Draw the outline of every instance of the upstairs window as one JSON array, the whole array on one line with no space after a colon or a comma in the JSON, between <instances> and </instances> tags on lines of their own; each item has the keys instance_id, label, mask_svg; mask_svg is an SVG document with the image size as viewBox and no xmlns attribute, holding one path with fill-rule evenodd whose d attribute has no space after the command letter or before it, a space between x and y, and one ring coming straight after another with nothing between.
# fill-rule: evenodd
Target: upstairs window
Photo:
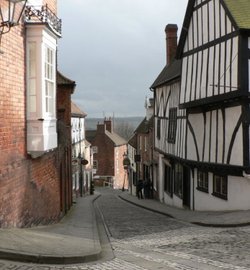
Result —
<instances>
[{"instance_id":1,"label":"upstairs window","mask_svg":"<svg viewBox=\"0 0 250 270\"><path fill-rule=\"evenodd\" d=\"M46 113L51 116L55 116L55 51L48 47L45 47L45 78L44 76L45 84L45 99Z\"/></svg>"},{"instance_id":2,"label":"upstairs window","mask_svg":"<svg viewBox=\"0 0 250 270\"><path fill-rule=\"evenodd\" d=\"M157 139L160 140L161 136L161 120L159 117L157 120Z\"/></svg>"},{"instance_id":3,"label":"upstairs window","mask_svg":"<svg viewBox=\"0 0 250 270\"><path fill-rule=\"evenodd\" d=\"M36 43L34 42L30 42L28 45L27 51L28 63L27 67L28 69L27 73L28 97L28 112L31 113L35 113L37 110L37 76L36 65L37 61L36 56Z\"/></svg>"},{"instance_id":4,"label":"upstairs window","mask_svg":"<svg viewBox=\"0 0 250 270\"><path fill-rule=\"evenodd\" d=\"M98 153L98 147L96 146L92 146L92 153L94 154Z\"/></svg>"},{"instance_id":5,"label":"upstairs window","mask_svg":"<svg viewBox=\"0 0 250 270\"><path fill-rule=\"evenodd\" d=\"M93 160L93 169L98 170L98 161L97 160Z\"/></svg>"},{"instance_id":6,"label":"upstairs window","mask_svg":"<svg viewBox=\"0 0 250 270\"><path fill-rule=\"evenodd\" d=\"M55 119L56 115L56 55L57 41L51 33L51 35L45 31L43 26L33 25L28 25L27 28L27 102L28 106L27 111L27 118L32 120L37 119Z\"/></svg>"},{"instance_id":7,"label":"upstairs window","mask_svg":"<svg viewBox=\"0 0 250 270\"><path fill-rule=\"evenodd\" d=\"M169 143L173 143L174 145L176 138L177 121L177 109L176 107L174 108L170 108L169 113L169 117L168 134L168 141Z\"/></svg>"}]
</instances>

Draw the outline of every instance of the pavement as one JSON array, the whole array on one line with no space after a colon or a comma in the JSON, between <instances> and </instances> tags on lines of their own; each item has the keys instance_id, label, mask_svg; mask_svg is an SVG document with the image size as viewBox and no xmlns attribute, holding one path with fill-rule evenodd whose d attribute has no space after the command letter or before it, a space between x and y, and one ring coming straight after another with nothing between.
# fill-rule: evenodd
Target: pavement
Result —
<instances>
[{"instance_id":1,"label":"pavement","mask_svg":"<svg viewBox=\"0 0 250 270\"><path fill-rule=\"evenodd\" d=\"M98 231L96 215L94 208L93 202L98 198L99 194L78 198L76 204L73 205L71 209L59 223L47 226L41 226L24 229L13 228L9 229L0 229L0 259L4 259L25 262L29 262L47 264L65 264L82 263L96 260L100 258L102 251Z\"/></svg>"},{"instance_id":2,"label":"pavement","mask_svg":"<svg viewBox=\"0 0 250 270\"><path fill-rule=\"evenodd\" d=\"M189 209L182 209L170 206L167 205L156 200L148 199L139 199L135 196L133 196L127 192L123 192L118 196L122 199L136 205L155 212L186 222L202 226L213 227L231 227L246 226L250 225L250 210L236 211L193 211Z\"/></svg>"},{"instance_id":3,"label":"pavement","mask_svg":"<svg viewBox=\"0 0 250 270\"><path fill-rule=\"evenodd\" d=\"M97 218L94 206L94 201L101 195L97 192L96 194L77 199L76 203L62 220L58 223L54 225L33 227L34 228L19 229L15 228L9 229L0 229L0 259L14 260L16 261L49 264L68 264L83 263L97 260L102 258L102 247L98 230ZM250 225L250 211L237 211L209 212L193 211L186 209L180 209L168 206L158 201L151 199L139 199L126 191L115 193L122 199L130 203L161 214L183 221L203 226L220 227L233 227Z\"/></svg>"}]
</instances>

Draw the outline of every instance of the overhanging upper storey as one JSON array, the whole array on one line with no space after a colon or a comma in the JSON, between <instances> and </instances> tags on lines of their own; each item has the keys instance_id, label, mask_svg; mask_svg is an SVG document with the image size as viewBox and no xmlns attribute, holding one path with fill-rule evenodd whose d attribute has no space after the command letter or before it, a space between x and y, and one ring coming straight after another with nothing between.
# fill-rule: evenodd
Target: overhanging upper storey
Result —
<instances>
[{"instance_id":1,"label":"overhanging upper storey","mask_svg":"<svg viewBox=\"0 0 250 270\"><path fill-rule=\"evenodd\" d=\"M26 24L46 24L50 29L57 37L61 37L62 27L62 22L49 8L47 4L46 5L40 6L27 5L25 12L25 18Z\"/></svg>"},{"instance_id":2,"label":"overhanging upper storey","mask_svg":"<svg viewBox=\"0 0 250 270\"><path fill-rule=\"evenodd\" d=\"M244 0L234 1L232 0L190 0L188 6L184 21L180 40L176 57L182 59L181 86L180 105L182 108L203 107L207 104L209 106L214 105L222 101L231 102L235 102L239 99L244 99L249 96L248 63L248 30L250 30L250 20L245 11L250 9L250 0Z\"/></svg>"}]
</instances>

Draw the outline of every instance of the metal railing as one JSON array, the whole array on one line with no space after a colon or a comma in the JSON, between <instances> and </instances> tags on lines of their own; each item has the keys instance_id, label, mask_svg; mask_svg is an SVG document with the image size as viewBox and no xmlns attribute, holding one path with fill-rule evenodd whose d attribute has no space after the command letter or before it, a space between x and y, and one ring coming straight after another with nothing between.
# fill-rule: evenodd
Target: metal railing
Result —
<instances>
[{"instance_id":1,"label":"metal railing","mask_svg":"<svg viewBox=\"0 0 250 270\"><path fill-rule=\"evenodd\" d=\"M54 32L60 36L61 36L62 28L62 20L57 17L55 13L54 13L49 9L47 3L46 5L37 7L38 6L27 6L25 10L25 21L28 23L37 23L41 22L42 23L46 23L51 27Z\"/></svg>"}]
</instances>

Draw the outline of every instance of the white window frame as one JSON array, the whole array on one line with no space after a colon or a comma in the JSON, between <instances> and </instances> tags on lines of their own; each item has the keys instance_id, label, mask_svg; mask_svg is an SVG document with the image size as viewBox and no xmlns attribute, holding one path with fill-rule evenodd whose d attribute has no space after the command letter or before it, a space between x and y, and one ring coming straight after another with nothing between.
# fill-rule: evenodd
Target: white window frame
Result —
<instances>
[{"instance_id":1,"label":"white window frame","mask_svg":"<svg viewBox=\"0 0 250 270\"><path fill-rule=\"evenodd\" d=\"M26 48L27 52L26 55L27 71L26 70L27 93L27 152L34 158L41 156L46 152L54 149L58 146L57 137L56 102L56 60L57 40L57 36L47 28L46 24L26 24Z\"/></svg>"},{"instance_id":2,"label":"white window frame","mask_svg":"<svg viewBox=\"0 0 250 270\"><path fill-rule=\"evenodd\" d=\"M55 50L46 45L45 44L44 63L44 74L45 94L45 112L48 116L53 117L55 117L55 106L56 102L55 97L56 86L55 75L56 68L55 63Z\"/></svg>"}]
</instances>

